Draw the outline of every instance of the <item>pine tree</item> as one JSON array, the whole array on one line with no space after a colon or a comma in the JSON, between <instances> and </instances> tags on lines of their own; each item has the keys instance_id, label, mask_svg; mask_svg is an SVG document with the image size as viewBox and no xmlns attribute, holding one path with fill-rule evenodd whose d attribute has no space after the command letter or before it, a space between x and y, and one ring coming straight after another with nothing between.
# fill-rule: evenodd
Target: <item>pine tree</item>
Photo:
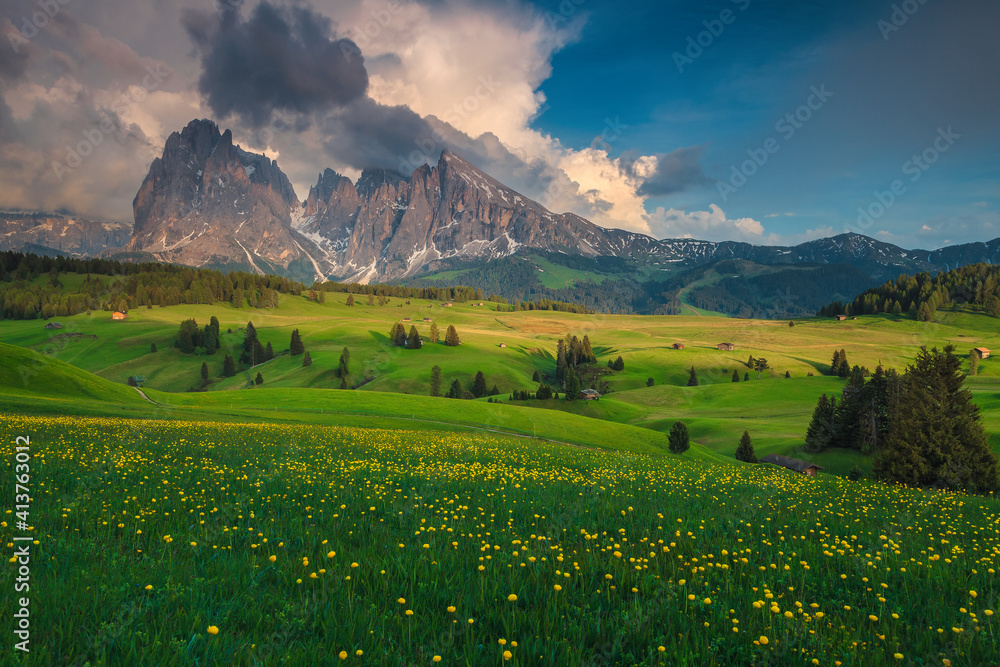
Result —
<instances>
[{"instance_id":1,"label":"pine tree","mask_svg":"<svg viewBox=\"0 0 1000 667\"><path fill-rule=\"evenodd\" d=\"M647 379L646 387L652 387L656 384L654 378L651 377Z\"/></svg>"},{"instance_id":2,"label":"pine tree","mask_svg":"<svg viewBox=\"0 0 1000 667\"><path fill-rule=\"evenodd\" d=\"M699 382L696 373L695 368L692 366L690 370L689 380L688 381L687 386L692 387L699 386Z\"/></svg>"},{"instance_id":3,"label":"pine tree","mask_svg":"<svg viewBox=\"0 0 1000 667\"><path fill-rule=\"evenodd\" d=\"M565 389L566 398L571 401L577 399L581 390L581 384L578 376L572 366L568 366L566 370Z\"/></svg>"},{"instance_id":4,"label":"pine tree","mask_svg":"<svg viewBox=\"0 0 1000 667\"><path fill-rule=\"evenodd\" d=\"M689 433L685 423L681 421L675 421L671 428L668 437L668 444L670 451L676 454L681 454L688 450L690 446L690 442Z\"/></svg>"},{"instance_id":5,"label":"pine tree","mask_svg":"<svg viewBox=\"0 0 1000 667\"><path fill-rule=\"evenodd\" d=\"M732 377L732 382L736 383L740 382L740 379L739 374L737 369L734 369Z\"/></svg>"},{"instance_id":6,"label":"pine tree","mask_svg":"<svg viewBox=\"0 0 1000 667\"><path fill-rule=\"evenodd\" d=\"M437 344L439 341L439 329L436 323L432 323L430 329L430 342L433 344Z\"/></svg>"},{"instance_id":7,"label":"pine tree","mask_svg":"<svg viewBox=\"0 0 1000 667\"><path fill-rule=\"evenodd\" d=\"M480 398L487 395L487 385L485 377L482 371L478 371L474 379L472 389L473 397Z\"/></svg>"},{"instance_id":8,"label":"pine tree","mask_svg":"<svg viewBox=\"0 0 1000 667\"><path fill-rule=\"evenodd\" d=\"M565 342L561 339L557 343L556 368L556 377L560 384L564 384L566 375L567 361Z\"/></svg>"},{"instance_id":9,"label":"pine tree","mask_svg":"<svg viewBox=\"0 0 1000 667\"><path fill-rule=\"evenodd\" d=\"M259 371L256 375L255 380L255 384L259 386L263 383L263 379L262 375Z\"/></svg>"},{"instance_id":10,"label":"pine tree","mask_svg":"<svg viewBox=\"0 0 1000 667\"><path fill-rule=\"evenodd\" d=\"M847 378L851 372L851 367L847 358L846 350L841 349L838 356L839 360L838 365L835 370L835 374L842 378Z\"/></svg>"},{"instance_id":11,"label":"pine tree","mask_svg":"<svg viewBox=\"0 0 1000 667\"><path fill-rule=\"evenodd\" d=\"M227 377L231 377L235 375L237 371L234 359L230 355L226 355L224 359L223 368L223 376Z\"/></svg>"},{"instance_id":12,"label":"pine tree","mask_svg":"<svg viewBox=\"0 0 1000 667\"><path fill-rule=\"evenodd\" d=\"M737 460L748 463L758 463L758 462L750 436L748 432L744 431L737 448L735 456Z\"/></svg>"},{"instance_id":13,"label":"pine tree","mask_svg":"<svg viewBox=\"0 0 1000 667\"><path fill-rule=\"evenodd\" d=\"M336 374L339 377L346 380L350 373L349 367L350 361L350 353L347 347L344 347L340 357Z\"/></svg>"},{"instance_id":14,"label":"pine tree","mask_svg":"<svg viewBox=\"0 0 1000 667\"><path fill-rule=\"evenodd\" d=\"M790 371L786 371L785 376L786 379L790 379L791 378Z\"/></svg>"},{"instance_id":15,"label":"pine tree","mask_svg":"<svg viewBox=\"0 0 1000 667\"><path fill-rule=\"evenodd\" d=\"M264 361L271 361L274 357L274 353L273 348L271 342L268 342L266 346L265 350Z\"/></svg>"},{"instance_id":16,"label":"pine tree","mask_svg":"<svg viewBox=\"0 0 1000 667\"><path fill-rule=\"evenodd\" d=\"M312 360L309 351L305 351L303 359L303 364L302 362L303 367L307 367L311 365L312 364Z\"/></svg>"},{"instance_id":17,"label":"pine tree","mask_svg":"<svg viewBox=\"0 0 1000 667\"><path fill-rule=\"evenodd\" d=\"M348 389L347 377L346 375L341 378L340 389L344 390Z\"/></svg>"},{"instance_id":18,"label":"pine tree","mask_svg":"<svg viewBox=\"0 0 1000 667\"><path fill-rule=\"evenodd\" d=\"M208 383L209 375L209 369L206 361L201 364L200 374L203 386Z\"/></svg>"},{"instance_id":19,"label":"pine tree","mask_svg":"<svg viewBox=\"0 0 1000 667\"><path fill-rule=\"evenodd\" d=\"M154 342L155 343L151 343L150 350L151 353L156 353L158 350L156 343Z\"/></svg>"},{"instance_id":20,"label":"pine tree","mask_svg":"<svg viewBox=\"0 0 1000 667\"><path fill-rule=\"evenodd\" d=\"M745 372L744 377L744 382L749 381L749 373L747 372Z\"/></svg>"},{"instance_id":21,"label":"pine tree","mask_svg":"<svg viewBox=\"0 0 1000 667\"><path fill-rule=\"evenodd\" d=\"M375 305L375 301L374 296L373 294L369 294L367 298L367 305L369 306L373 306Z\"/></svg>"},{"instance_id":22,"label":"pine tree","mask_svg":"<svg viewBox=\"0 0 1000 667\"><path fill-rule=\"evenodd\" d=\"M831 375L838 375L840 367L840 351L835 349L831 363L831 367L830 372Z\"/></svg>"},{"instance_id":23,"label":"pine tree","mask_svg":"<svg viewBox=\"0 0 1000 667\"><path fill-rule=\"evenodd\" d=\"M935 348L929 352L924 347L903 377L903 389L893 426L885 445L875 458L873 472L878 480L924 487L939 487L983 494L997 490L998 461L985 433L978 408L972 401L971 392L963 386L965 376L960 372L961 360L954 353L954 346L948 345L941 353Z\"/></svg>"},{"instance_id":24,"label":"pine tree","mask_svg":"<svg viewBox=\"0 0 1000 667\"><path fill-rule=\"evenodd\" d=\"M980 358L978 352L974 349L969 352L969 375L974 377L978 375L978 372L980 364Z\"/></svg>"},{"instance_id":25,"label":"pine tree","mask_svg":"<svg viewBox=\"0 0 1000 667\"><path fill-rule=\"evenodd\" d=\"M551 399L553 394L552 390L550 386L546 384L540 384L537 390L535 395L538 400L546 400Z\"/></svg>"},{"instance_id":26,"label":"pine tree","mask_svg":"<svg viewBox=\"0 0 1000 667\"><path fill-rule=\"evenodd\" d=\"M209 325L214 332L217 339L220 338L220 322L216 316L211 316Z\"/></svg>"},{"instance_id":27,"label":"pine tree","mask_svg":"<svg viewBox=\"0 0 1000 667\"><path fill-rule=\"evenodd\" d=\"M422 341L415 325L411 325L409 333L406 340L406 347L409 349L419 349L422 345Z\"/></svg>"},{"instance_id":28,"label":"pine tree","mask_svg":"<svg viewBox=\"0 0 1000 667\"><path fill-rule=\"evenodd\" d=\"M453 325L449 325L447 331L446 330L445 344L452 347L460 345L460 340L457 331Z\"/></svg>"},{"instance_id":29,"label":"pine tree","mask_svg":"<svg viewBox=\"0 0 1000 667\"><path fill-rule=\"evenodd\" d=\"M390 330L389 338L391 344L397 347L401 347L405 346L406 338L406 332L402 322L396 322Z\"/></svg>"},{"instance_id":30,"label":"pine tree","mask_svg":"<svg viewBox=\"0 0 1000 667\"><path fill-rule=\"evenodd\" d=\"M459 380L455 379L452 383L448 392L445 398L459 399L464 396L464 391Z\"/></svg>"},{"instance_id":31,"label":"pine tree","mask_svg":"<svg viewBox=\"0 0 1000 667\"><path fill-rule=\"evenodd\" d=\"M826 394L822 394L814 411L813 416L805 436L805 450L812 453L818 453L836 444L839 430L839 424L837 420L836 398L828 398Z\"/></svg>"},{"instance_id":32,"label":"pine tree","mask_svg":"<svg viewBox=\"0 0 1000 667\"><path fill-rule=\"evenodd\" d=\"M243 352L240 359L241 363L248 364L252 366L259 362L255 359L254 355L257 338L256 330L252 323L248 321L245 331L243 345Z\"/></svg>"},{"instance_id":33,"label":"pine tree","mask_svg":"<svg viewBox=\"0 0 1000 667\"><path fill-rule=\"evenodd\" d=\"M588 336L586 334L583 339L580 354L580 363L596 363L596 357L593 352L591 343Z\"/></svg>"},{"instance_id":34,"label":"pine tree","mask_svg":"<svg viewBox=\"0 0 1000 667\"><path fill-rule=\"evenodd\" d=\"M625 368L625 363L622 357L618 356L613 365L613 370L618 371L623 371Z\"/></svg>"},{"instance_id":35,"label":"pine tree","mask_svg":"<svg viewBox=\"0 0 1000 667\"><path fill-rule=\"evenodd\" d=\"M532 378L533 382L537 382L536 383L541 381L541 377L539 372L537 369L534 373Z\"/></svg>"},{"instance_id":36,"label":"pine tree","mask_svg":"<svg viewBox=\"0 0 1000 667\"><path fill-rule=\"evenodd\" d=\"M436 365L431 369L430 391L430 395L435 397L440 396L441 383L442 379L441 374L441 368Z\"/></svg>"},{"instance_id":37,"label":"pine tree","mask_svg":"<svg viewBox=\"0 0 1000 667\"><path fill-rule=\"evenodd\" d=\"M289 351L292 356L297 356L304 353L305 351L304 345L300 336L298 329L294 329L291 335Z\"/></svg>"},{"instance_id":38,"label":"pine tree","mask_svg":"<svg viewBox=\"0 0 1000 667\"><path fill-rule=\"evenodd\" d=\"M354 298L353 295L348 295L346 302L346 306L354 306L355 304Z\"/></svg>"}]
</instances>

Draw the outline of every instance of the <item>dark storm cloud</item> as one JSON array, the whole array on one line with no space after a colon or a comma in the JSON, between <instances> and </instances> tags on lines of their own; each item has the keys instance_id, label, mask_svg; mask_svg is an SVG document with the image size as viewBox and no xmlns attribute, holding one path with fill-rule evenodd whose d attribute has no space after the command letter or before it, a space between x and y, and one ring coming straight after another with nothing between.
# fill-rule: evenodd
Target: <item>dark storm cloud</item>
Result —
<instances>
[{"instance_id":1,"label":"dark storm cloud","mask_svg":"<svg viewBox=\"0 0 1000 667\"><path fill-rule=\"evenodd\" d=\"M620 165L626 175L643 181L638 190L639 195L656 197L673 194L710 183L699 162L706 146L694 146L678 149L666 154L657 154L657 167L655 173L649 176L641 177L635 173L638 156L635 152L623 154L620 159Z\"/></svg>"},{"instance_id":2,"label":"dark storm cloud","mask_svg":"<svg viewBox=\"0 0 1000 667\"><path fill-rule=\"evenodd\" d=\"M218 13L190 10L182 12L182 23L199 50L203 69L198 86L212 110L221 117L235 115L256 128L268 123L273 109L306 115L349 104L364 97L368 86L368 76L360 50L351 40L337 38L329 19L305 7L278 7L265 1L256 6L249 18L244 20L239 11L239 3L223 0Z\"/></svg>"},{"instance_id":3,"label":"dark storm cloud","mask_svg":"<svg viewBox=\"0 0 1000 667\"><path fill-rule=\"evenodd\" d=\"M325 135L324 148L330 156L354 168L380 167L398 171L406 175L427 159L438 144L433 130L426 120L405 106L384 106L367 97L353 102L326 118L322 128ZM438 154L441 150L442 146L435 149Z\"/></svg>"}]
</instances>

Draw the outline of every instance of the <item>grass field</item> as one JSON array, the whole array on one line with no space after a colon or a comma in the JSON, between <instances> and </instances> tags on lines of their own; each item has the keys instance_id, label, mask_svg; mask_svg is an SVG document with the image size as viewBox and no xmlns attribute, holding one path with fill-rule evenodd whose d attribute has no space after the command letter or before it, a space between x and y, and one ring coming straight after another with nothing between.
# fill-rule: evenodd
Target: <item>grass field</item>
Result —
<instances>
[{"instance_id":1,"label":"grass field","mask_svg":"<svg viewBox=\"0 0 1000 667\"><path fill-rule=\"evenodd\" d=\"M4 664L201 665L282 665L357 664L550 665L925 664L986 665L1000 661L995 611L1000 603L995 568L1000 552L998 501L829 479L811 480L770 467L697 462L678 457L590 451L502 436L295 425L9 416L1 420L7 478L12 478L14 437L31 435L31 605L32 652L26 656L5 648ZM9 514L0 531L7 542L17 533ZM12 590L15 568L4 568L0 584ZM13 485L2 486L0 501L13 506ZM0 608L0 623L11 624L12 604Z\"/></svg>"},{"instance_id":2,"label":"grass field","mask_svg":"<svg viewBox=\"0 0 1000 667\"><path fill-rule=\"evenodd\" d=\"M161 402L181 401L179 393L200 385L200 363L207 362L213 380L197 400L213 407L237 403L300 411L317 403L318 391L340 387L334 372L342 349L348 346L352 354L350 402L361 402L388 417L410 397L386 397L386 393L429 395L430 367L442 367L444 389L456 378L468 387L476 371L483 370L489 386L497 385L503 399L514 389L533 389L532 375L537 371L552 380L556 340L572 335L590 335L602 368L619 354L626 360L626 370L608 376L614 390L598 403L531 402L527 405L665 432L678 417L689 424L694 440L717 454L731 456L743 430L749 430L759 453L797 454L816 399L822 393L839 393L843 381L824 376L834 349L846 349L851 363L904 369L921 345L954 344L961 353L974 346L1000 347L994 317L962 312L938 312L936 322L922 323L885 316L869 316L845 322L822 319L799 320L794 323L723 318L580 315L540 311L499 314L489 301L483 307L459 303L448 309L432 301L392 299L386 307L366 306L364 296L352 307L345 306L346 294L331 294L323 305L285 294L278 309L257 310L201 305L134 310L125 322L114 322L103 312L60 319L64 330L46 331L40 321L0 321L0 342L23 346L89 371L120 385L133 374L148 376L147 389L175 393ZM253 370L263 375L264 386L246 391L247 375L221 378L224 353L238 354L246 321L253 321L263 342L271 342L279 357ZM204 325L213 314L221 320L223 349L210 356L184 355L172 346L180 320L191 316ZM408 318L426 337L430 328L424 317L435 319L442 332L453 323L464 343L457 348L428 344L418 351L390 347L387 334L394 322ZM970 383L983 405L992 405L1000 380L1000 366L988 359ZM854 464L867 464L852 452L826 452L815 459L830 472L844 475ZM732 370L745 374L749 355L768 358L772 370L749 382L731 383ZM299 329L315 363L304 369L300 357L282 356L294 328ZM427 410L447 416L492 408L432 401L431 407L411 406L411 414ZM993 442L1000 450L1000 420L987 410L984 417ZM475 415L493 424L509 418L501 410ZM686 387L690 367L695 367L701 384L696 388ZM734 342L735 352L717 351L718 342ZM685 350L670 349L674 342L683 342ZM655 387L646 388L647 378L654 378ZM518 429L531 430L522 420ZM217 392L231 399L212 398Z\"/></svg>"}]
</instances>

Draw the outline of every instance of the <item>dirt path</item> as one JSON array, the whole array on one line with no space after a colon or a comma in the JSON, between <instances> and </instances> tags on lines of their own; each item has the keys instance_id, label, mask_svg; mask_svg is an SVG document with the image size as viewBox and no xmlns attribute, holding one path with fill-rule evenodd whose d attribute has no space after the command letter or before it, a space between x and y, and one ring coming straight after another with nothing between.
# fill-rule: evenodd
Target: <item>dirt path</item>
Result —
<instances>
[{"instance_id":1,"label":"dirt path","mask_svg":"<svg viewBox=\"0 0 1000 667\"><path fill-rule=\"evenodd\" d=\"M160 405L160 404L150 399L141 389L137 387L133 387L138 394L145 400L155 405Z\"/></svg>"}]
</instances>

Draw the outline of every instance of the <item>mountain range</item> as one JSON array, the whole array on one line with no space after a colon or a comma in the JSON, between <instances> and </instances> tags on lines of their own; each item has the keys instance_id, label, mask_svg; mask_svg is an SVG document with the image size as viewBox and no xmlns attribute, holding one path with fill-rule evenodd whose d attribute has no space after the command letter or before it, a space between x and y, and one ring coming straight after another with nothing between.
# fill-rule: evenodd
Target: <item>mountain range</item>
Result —
<instances>
[{"instance_id":1,"label":"mountain range","mask_svg":"<svg viewBox=\"0 0 1000 667\"><path fill-rule=\"evenodd\" d=\"M126 253L122 257L155 260L209 268L279 274L307 281L330 279L348 282L406 281L456 267L480 266L502 258L543 253L556 257L619 258L648 277L659 271L675 272L729 260L742 260L763 266L842 265L858 268L875 282L903 273L946 270L975 262L998 262L1000 239L933 250L908 250L861 235L846 234L790 247L758 246L741 242L712 242L689 239L657 239L637 233L601 227L571 213L557 214L506 186L452 152L444 151L436 165L423 165L407 176L383 169L365 169L356 183L327 168L301 202L276 161L234 145L231 130L222 131L211 119L195 120L168 138L161 157L154 160L134 200L134 226L91 221L59 214L0 212L0 249L23 249L81 255Z\"/></svg>"}]
</instances>

